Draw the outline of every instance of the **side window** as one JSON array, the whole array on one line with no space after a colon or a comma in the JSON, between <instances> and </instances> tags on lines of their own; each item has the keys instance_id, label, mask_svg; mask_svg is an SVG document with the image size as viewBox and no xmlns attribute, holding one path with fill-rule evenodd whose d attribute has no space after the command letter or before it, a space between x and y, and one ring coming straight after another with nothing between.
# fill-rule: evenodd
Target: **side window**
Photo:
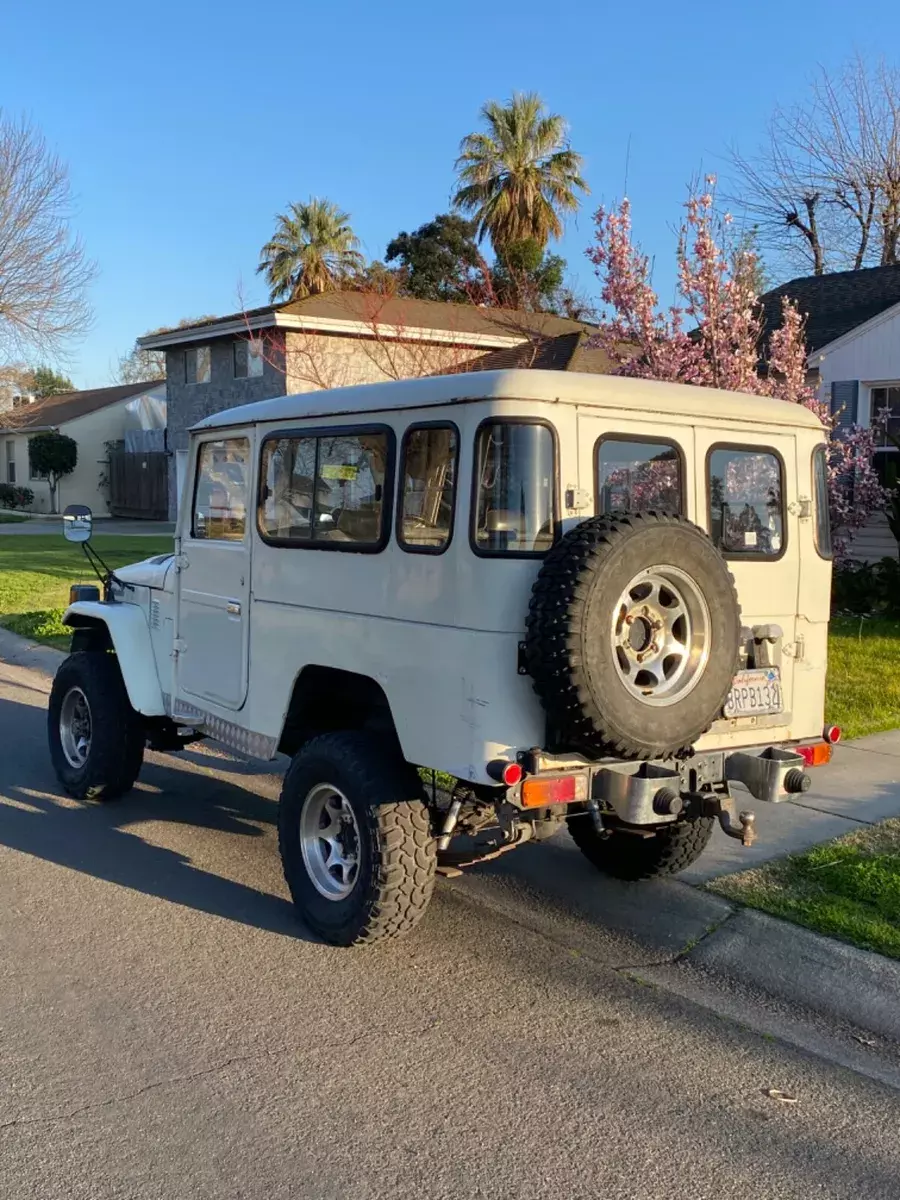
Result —
<instances>
[{"instance_id":1,"label":"side window","mask_svg":"<svg viewBox=\"0 0 900 1200\"><path fill-rule=\"evenodd\" d=\"M746 556L773 558L780 556L784 543L784 513L782 469L780 460L774 452L746 447L720 447L712 450L708 457L708 479L710 514L710 534L717 547L726 555L735 557Z\"/></svg>"},{"instance_id":2,"label":"side window","mask_svg":"<svg viewBox=\"0 0 900 1200\"><path fill-rule=\"evenodd\" d=\"M596 513L624 512L628 513L655 508L675 513L683 513L683 472L680 452L673 443L634 440L613 436L599 439L596 449Z\"/></svg>"},{"instance_id":3,"label":"side window","mask_svg":"<svg viewBox=\"0 0 900 1200\"><path fill-rule=\"evenodd\" d=\"M200 445L194 496L192 527L192 536L197 539L242 541L245 532L249 466L249 441L243 437L204 442Z\"/></svg>"},{"instance_id":4,"label":"side window","mask_svg":"<svg viewBox=\"0 0 900 1200\"><path fill-rule=\"evenodd\" d=\"M555 507L555 451L553 434L547 426L532 422L516 422L499 420L481 425L476 437L475 474L472 539L476 553L495 555L540 554L549 549L554 539Z\"/></svg>"},{"instance_id":5,"label":"side window","mask_svg":"<svg viewBox=\"0 0 900 1200\"><path fill-rule=\"evenodd\" d=\"M818 553L824 558L831 558L833 553L829 511L827 467L827 451L824 444L816 447L813 453L813 474L815 517L815 542Z\"/></svg>"},{"instance_id":6,"label":"side window","mask_svg":"<svg viewBox=\"0 0 900 1200\"><path fill-rule=\"evenodd\" d=\"M400 473L401 489L396 539L408 551L439 553L448 546L452 535L455 501L458 454L458 435L455 427L450 425L434 425L409 429L403 439Z\"/></svg>"},{"instance_id":7,"label":"side window","mask_svg":"<svg viewBox=\"0 0 900 1200\"><path fill-rule=\"evenodd\" d=\"M382 548L387 538L385 497L390 484L391 436L387 430L336 431L332 433L267 439L263 445L258 520L261 536L278 544L351 550Z\"/></svg>"}]
</instances>

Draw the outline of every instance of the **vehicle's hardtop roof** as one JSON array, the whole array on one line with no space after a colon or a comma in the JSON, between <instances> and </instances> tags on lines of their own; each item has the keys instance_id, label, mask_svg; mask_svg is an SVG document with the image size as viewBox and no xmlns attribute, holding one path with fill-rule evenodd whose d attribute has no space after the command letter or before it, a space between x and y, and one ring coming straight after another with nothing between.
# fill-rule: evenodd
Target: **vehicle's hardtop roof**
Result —
<instances>
[{"instance_id":1,"label":"vehicle's hardtop roof","mask_svg":"<svg viewBox=\"0 0 900 1200\"><path fill-rule=\"evenodd\" d=\"M665 415L680 414L704 419L721 418L744 423L823 428L815 414L804 406L767 397L687 385L617 376L523 369L514 369L442 375L288 395L247 404L211 415L192 427L198 430L232 426L372 413L485 400L509 399L566 403L631 410L643 416L653 413Z\"/></svg>"}]
</instances>

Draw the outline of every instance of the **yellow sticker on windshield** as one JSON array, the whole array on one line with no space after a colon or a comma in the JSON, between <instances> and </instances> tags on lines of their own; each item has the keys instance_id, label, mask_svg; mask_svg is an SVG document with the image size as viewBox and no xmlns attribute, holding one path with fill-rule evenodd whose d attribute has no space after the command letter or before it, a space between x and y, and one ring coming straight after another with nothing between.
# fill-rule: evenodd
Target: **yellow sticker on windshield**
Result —
<instances>
[{"instance_id":1,"label":"yellow sticker on windshield","mask_svg":"<svg viewBox=\"0 0 900 1200\"><path fill-rule=\"evenodd\" d=\"M321 469L321 475L323 479L330 480L353 481L357 478L359 469L356 465L332 465L324 464Z\"/></svg>"}]
</instances>

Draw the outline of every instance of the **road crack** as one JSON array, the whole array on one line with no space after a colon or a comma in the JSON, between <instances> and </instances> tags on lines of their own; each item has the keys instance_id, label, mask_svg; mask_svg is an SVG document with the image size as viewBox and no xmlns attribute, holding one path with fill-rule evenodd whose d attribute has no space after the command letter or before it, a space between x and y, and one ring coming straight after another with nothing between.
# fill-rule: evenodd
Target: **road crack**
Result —
<instances>
[{"instance_id":1,"label":"road crack","mask_svg":"<svg viewBox=\"0 0 900 1200\"><path fill-rule=\"evenodd\" d=\"M233 1056L216 1065L178 1076L154 1081L132 1092L125 1093L79 1106L66 1112L50 1116L22 1116L0 1123L0 1132L21 1126L72 1120L88 1112L129 1102L160 1088L180 1085L223 1072L234 1065L271 1057L281 1051L263 1050L250 1054Z\"/></svg>"}]
</instances>

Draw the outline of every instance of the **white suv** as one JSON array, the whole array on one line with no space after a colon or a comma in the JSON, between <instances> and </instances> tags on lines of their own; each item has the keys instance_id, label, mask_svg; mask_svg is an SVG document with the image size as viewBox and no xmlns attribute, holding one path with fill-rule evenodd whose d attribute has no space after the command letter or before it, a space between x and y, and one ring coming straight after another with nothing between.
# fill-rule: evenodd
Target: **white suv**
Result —
<instances>
[{"instance_id":1,"label":"white suv","mask_svg":"<svg viewBox=\"0 0 900 1200\"><path fill-rule=\"evenodd\" d=\"M265 759L291 755L280 805L280 846L288 886L304 921L327 940L343 945L398 934L423 915L437 870L451 871L567 825L580 850L602 870L630 880L676 871L699 856L717 819L728 834L751 841L753 813L738 810L741 795L773 802L810 785L805 768L827 759L836 730L822 730L831 564L823 431L815 416L801 407L765 398L630 379L535 371L500 371L438 377L276 398L214 415L194 428L174 552L104 576L104 597L80 594L63 618L73 630L73 653L59 669L50 703L50 749L60 780L73 796L112 800L133 786L145 748L174 750L201 736ZM88 539L91 514L73 505L66 523L67 537Z\"/></svg>"}]
</instances>

